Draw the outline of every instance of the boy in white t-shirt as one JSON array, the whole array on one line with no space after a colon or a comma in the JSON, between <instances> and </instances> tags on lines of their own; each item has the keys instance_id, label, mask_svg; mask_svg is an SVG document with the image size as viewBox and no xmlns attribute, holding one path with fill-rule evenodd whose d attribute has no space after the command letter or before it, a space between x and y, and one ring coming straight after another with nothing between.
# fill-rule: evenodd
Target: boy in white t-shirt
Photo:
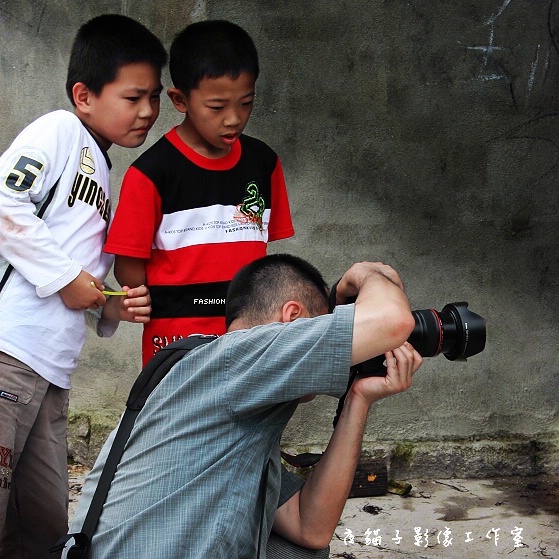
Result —
<instances>
[{"instance_id":1,"label":"boy in white t-shirt","mask_svg":"<svg viewBox=\"0 0 559 559\"><path fill-rule=\"evenodd\" d=\"M111 217L108 149L113 143L125 147L140 147L159 114L162 69L168 57L160 41L140 23L121 15L102 15L81 26L72 47L66 87L75 111L58 110L42 116L22 131L0 159L0 557L43 557L67 527L68 494L66 432L70 379L86 336L86 308L98 312L97 333L101 336L111 335L120 319L144 324L149 321L150 299L147 287L124 288L126 295L105 298L103 281L113 261L102 249Z\"/></svg>"}]
</instances>

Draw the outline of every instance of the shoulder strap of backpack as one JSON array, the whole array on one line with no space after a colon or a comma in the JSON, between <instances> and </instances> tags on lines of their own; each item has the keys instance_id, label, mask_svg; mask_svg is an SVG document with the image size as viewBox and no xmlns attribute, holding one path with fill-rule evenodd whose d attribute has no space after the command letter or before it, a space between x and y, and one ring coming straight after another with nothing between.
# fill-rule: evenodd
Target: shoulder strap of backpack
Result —
<instances>
[{"instance_id":1,"label":"shoulder strap of backpack","mask_svg":"<svg viewBox=\"0 0 559 559\"><path fill-rule=\"evenodd\" d=\"M67 559L79 559L84 557L94 533L114 475L123 453L125 445L133 428L136 417L144 405L148 397L173 366L188 352L198 346L213 341L217 336L194 335L179 340L161 349L146 365L132 386L126 405L126 409L123 415L96 488L80 533L67 534L60 538L50 552L57 552L62 550L70 539L74 538L74 543L68 550Z\"/></svg>"}]
</instances>

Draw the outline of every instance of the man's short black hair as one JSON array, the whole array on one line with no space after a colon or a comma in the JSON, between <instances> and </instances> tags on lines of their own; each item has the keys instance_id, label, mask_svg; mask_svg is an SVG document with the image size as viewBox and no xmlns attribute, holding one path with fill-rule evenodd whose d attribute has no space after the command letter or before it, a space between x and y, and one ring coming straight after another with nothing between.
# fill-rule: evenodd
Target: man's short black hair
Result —
<instances>
[{"instance_id":1,"label":"man's short black hair","mask_svg":"<svg viewBox=\"0 0 559 559\"><path fill-rule=\"evenodd\" d=\"M188 97L192 89L196 89L203 78L218 78L226 76L236 80L243 71L252 74L256 80L259 73L259 67L257 50L249 34L239 26L231 22L222 20L208 20L191 24L176 36L170 48L169 68L172 81L175 87L179 89Z\"/></svg>"},{"instance_id":2,"label":"man's short black hair","mask_svg":"<svg viewBox=\"0 0 559 559\"><path fill-rule=\"evenodd\" d=\"M274 313L290 300L297 300L305 305L311 316L320 315L328 305L328 288L320 272L308 262L298 257L287 254L276 254L263 257L241 268L231 281L226 298L226 323L227 329L233 321L240 318L249 327L266 323Z\"/></svg>"},{"instance_id":3,"label":"man's short black hair","mask_svg":"<svg viewBox=\"0 0 559 559\"><path fill-rule=\"evenodd\" d=\"M89 90L99 96L104 86L114 81L120 68L125 65L137 63L146 63L161 71L167 61L167 54L160 40L150 31L140 23L126 16L117 14L104 14L91 19L80 28L75 38L71 52L67 75L66 90L71 102L75 106L72 90L74 85L79 82L83 82Z\"/></svg>"}]
</instances>

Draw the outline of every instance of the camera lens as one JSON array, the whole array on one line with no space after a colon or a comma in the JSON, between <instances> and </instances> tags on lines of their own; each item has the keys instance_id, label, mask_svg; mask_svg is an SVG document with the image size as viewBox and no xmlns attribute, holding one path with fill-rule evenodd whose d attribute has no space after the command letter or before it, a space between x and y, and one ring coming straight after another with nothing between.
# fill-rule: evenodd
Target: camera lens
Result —
<instances>
[{"instance_id":1,"label":"camera lens","mask_svg":"<svg viewBox=\"0 0 559 559\"><path fill-rule=\"evenodd\" d=\"M485 320L480 316L468 310L468 303L464 302L447 304L440 312L432 309L412 311L415 321L415 326L408 340L422 357L430 357L443 353L448 360L463 360L482 351L485 347L486 337L486 327Z\"/></svg>"}]
</instances>

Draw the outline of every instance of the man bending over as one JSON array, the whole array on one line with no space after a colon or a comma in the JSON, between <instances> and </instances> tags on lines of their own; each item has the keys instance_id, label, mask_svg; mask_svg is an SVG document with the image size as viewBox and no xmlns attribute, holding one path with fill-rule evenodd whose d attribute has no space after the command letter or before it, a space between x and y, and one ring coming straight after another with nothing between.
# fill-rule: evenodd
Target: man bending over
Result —
<instances>
[{"instance_id":1,"label":"man bending over","mask_svg":"<svg viewBox=\"0 0 559 559\"><path fill-rule=\"evenodd\" d=\"M271 530L297 545L316 550L328 546L349 493L359 456L368 410L373 402L408 389L422 359L407 341L415 323L399 277L392 268L380 263L358 263L345 272L337 287L338 304L356 295L355 304L340 304L328 315L328 290L320 273L306 261L290 255L268 255L242 268L233 279L227 295L227 334L188 353L165 377L147 401L136 422L114 478L91 545L90 558L155 558L222 559L266 557L266 544ZM279 502L282 473L279 442L283 431L301 400L320 393L340 398L347 388L350 366L382 354L386 356L387 376L356 379L346 398L344 407L325 453L302 488L284 503ZM110 437L85 485L70 532L80 529L111 443Z\"/></svg>"}]
</instances>

